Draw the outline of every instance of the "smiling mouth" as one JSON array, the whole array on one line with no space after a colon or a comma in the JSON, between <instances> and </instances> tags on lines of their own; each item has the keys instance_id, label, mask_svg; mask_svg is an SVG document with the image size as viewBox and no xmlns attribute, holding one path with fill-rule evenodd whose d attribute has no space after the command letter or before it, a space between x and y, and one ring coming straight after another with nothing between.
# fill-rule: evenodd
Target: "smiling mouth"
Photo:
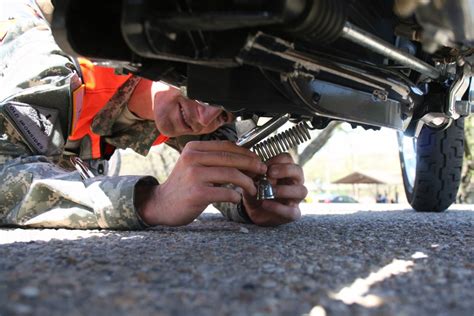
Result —
<instances>
[{"instance_id":1,"label":"smiling mouth","mask_svg":"<svg viewBox=\"0 0 474 316\"><path fill-rule=\"evenodd\" d=\"M187 120L183 109L181 105L179 105L179 110L183 124L190 130L192 131L193 130L191 126Z\"/></svg>"}]
</instances>

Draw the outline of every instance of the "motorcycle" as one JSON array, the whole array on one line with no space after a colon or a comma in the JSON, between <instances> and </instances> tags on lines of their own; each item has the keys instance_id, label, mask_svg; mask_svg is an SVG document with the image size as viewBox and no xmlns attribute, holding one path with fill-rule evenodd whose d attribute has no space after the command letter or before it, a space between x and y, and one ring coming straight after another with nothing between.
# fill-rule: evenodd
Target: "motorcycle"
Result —
<instances>
[{"instance_id":1,"label":"motorcycle","mask_svg":"<svg viewBox=\"0 0 474 316\"><path fill-rule=\"evenodd\" d=\"M309 138L308 129L324 129L333 119L370 129L390 128L398 131L402 176L408 201L416 211L445 211L455 200L461 177L464 142L464 120L474 109L473 55L474 49L474 2L467 0L249 0L126 0L120 1L56 0L52 27L56 42L69 54L89 57L122 71L185 88L188 97L212 104L218 104L235 113L243 122L260 117L271 117L270 123L254 127L239 140L241 145L251 147L266 159ZM287 133L262 140L288 120L297 124Z\"/></svg>"}]
</instances>

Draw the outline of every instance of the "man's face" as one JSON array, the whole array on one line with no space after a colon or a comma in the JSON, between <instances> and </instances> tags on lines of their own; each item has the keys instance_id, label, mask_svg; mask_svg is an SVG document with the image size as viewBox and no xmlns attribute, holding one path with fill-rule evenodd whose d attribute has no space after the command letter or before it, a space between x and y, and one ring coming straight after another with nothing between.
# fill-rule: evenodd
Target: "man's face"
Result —
<instances>
[{"instance_id":1,"label":"man's face","mask_svg":"<svg viewBox=\"0 0 474 316\"><path fill-rule=\"evenodd\" d=\"M154 117L156 126L161 133L169 137L174 137L186 135L199 135L211 133L223 125L232 121L232 115L228 112L218 107L210 106L184 97L178 89L167 86L154 93Z\"/></svg>"}]
</instances>

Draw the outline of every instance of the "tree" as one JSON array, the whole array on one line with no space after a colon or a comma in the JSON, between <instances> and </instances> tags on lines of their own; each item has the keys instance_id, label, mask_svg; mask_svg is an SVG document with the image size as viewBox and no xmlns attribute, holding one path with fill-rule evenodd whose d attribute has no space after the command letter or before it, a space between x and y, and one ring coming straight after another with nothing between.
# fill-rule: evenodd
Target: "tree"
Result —
<instances>
[{"instance_id":1,"label":"tree","mask_svg":"<svg viewBox=\"0 0 474 316\"><path fill-rule=\"evenodd\" d=\"M314 140L312 140L310 144L304 149L302 153L298 155L298 159L297 160L300 166L304 166L323 146L327 143L334 133L342 123L341 121L331 121L327 127L320 132Z\"/></svg>"},{"instance_id":2,"label":"tree","mask_svg":"<svg viewBox=\"0 0 474 316\"><path fill-rule=\"evenodd\" d=\"M465 135L464 150L464 157L463 168L461 176L461 183L458 195L458 201L462 203L474 203L474 197L472 197L474 194L472 186L472 180L474 173L474 157L472 152L474 143L474 120L472 116L465 119L465 127L464 131Z\"/></svg>"}]
</instances>

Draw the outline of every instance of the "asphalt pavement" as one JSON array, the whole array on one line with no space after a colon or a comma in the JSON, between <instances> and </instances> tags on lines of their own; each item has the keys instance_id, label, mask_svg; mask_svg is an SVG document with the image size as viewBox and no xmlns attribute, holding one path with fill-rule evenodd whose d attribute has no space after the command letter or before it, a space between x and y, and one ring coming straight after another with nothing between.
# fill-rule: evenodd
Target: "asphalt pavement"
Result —
<instances>
[{"instance_id":1,"label":"asphalt pavement","mask_svg":"<svg viewBox=\"0 0 474 316\"><path fill-rule=\"evenodd\" d=\"M335 205L303 205L304 215L299 222L275 228L265 228L228 222L214 212L207 212L189 226L177 228L159 227L144 231L94 231L35 229L0 229L0 315L306 315L474 315L474 206L456 206L444 213L417 213L402 205Z\"/></svg>"}]
</instances>

